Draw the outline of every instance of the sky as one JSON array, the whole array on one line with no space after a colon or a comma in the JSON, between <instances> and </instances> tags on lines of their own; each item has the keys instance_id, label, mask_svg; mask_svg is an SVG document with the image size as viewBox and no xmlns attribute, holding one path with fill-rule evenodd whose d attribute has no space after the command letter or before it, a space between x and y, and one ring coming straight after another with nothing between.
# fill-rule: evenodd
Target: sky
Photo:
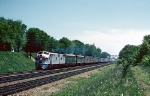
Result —
<instances>
[{"instance_id":1,"label":"sky","mask_svg":"<svg viewBox=\"0 0 150 96\"><path fill-rule=\"evenodd\" d=\"M107 52L112 55L118 55L120 51L124 46L128 44L135 45L140 45L142 42L144 36L150 34L150 0L0 0L0 17L4 17L6 19L21 20L25 24L26 24L28 28L38 28L44 31L49 35L53 37L58 40L64 37L68 38L70 40L79 40L85 44L95 44L96 47L101 49L103 52Z\"/></svg>"}]
</instances>

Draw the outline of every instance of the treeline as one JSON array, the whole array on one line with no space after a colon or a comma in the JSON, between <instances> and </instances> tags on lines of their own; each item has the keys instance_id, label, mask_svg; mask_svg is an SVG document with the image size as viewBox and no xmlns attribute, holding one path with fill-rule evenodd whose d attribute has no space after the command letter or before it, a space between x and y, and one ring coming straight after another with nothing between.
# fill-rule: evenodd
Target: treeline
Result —
<instances>
[{"instance_id":1,"label":"treeline","mask_svg":"<svg viewBox=\"0 0 150 96\"><path fill-rule=\"evenodd\" d=\"M27 29L27 25L23 24L22 21L18 20L6 19L4 17L0 17L0 51L11 51L11 50L19 52L21 50L32 53L33 52L37 52L43 50L60 53L72 53L78 55L80 54L83 55L89 56L107 58L105 57L110 56L110 54L106 52L101 52L103 51L99 48L98 48L93 44L85 44L82 42L78 40L74 40L72 41L65 37L61 38L60 40L56 40L55 38L50 36L45 32L44 31L39 29L40 28L31 28Z\"/></svg>"},{"instance_id":2,"label":"treeline","mask_svg":"<svg viewBox=\"0 0 150 96\"><path fill-rule=\"evenodd\" d=\"M145 35L147 36L144 36L142 44L138 46L133 45L129 45L129 44L124 46L124 48L120 51L119 55L119 59L117 63L120 64L124 65L123 66L123 73L124 77L125 75L128 71L128 70L130 67L131 66L141 65L144 66L150 66L150 35Z\"/></svg>"}]
</instances>

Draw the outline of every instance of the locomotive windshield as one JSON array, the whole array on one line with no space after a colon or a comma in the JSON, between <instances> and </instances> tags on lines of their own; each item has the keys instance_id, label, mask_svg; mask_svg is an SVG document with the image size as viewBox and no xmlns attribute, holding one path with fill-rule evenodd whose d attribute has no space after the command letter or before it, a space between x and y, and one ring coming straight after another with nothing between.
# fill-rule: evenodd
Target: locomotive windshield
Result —
<instances>
[{"instance_id":1,"label":"locomotive windshield","mask_svg":"<svg viewBox=\"0 0 150 96\"><path fill-rule=\"evenodd\" d=\"M48 52L44 52L44 54L49 55L49 53Z\"/></svg>"},{"instance_id":2,"label":"locomotive windshield","mask_svg":"<svg viewBox=\"0 0 150 96\"><path fill-rule=\"evenodd\" d=\"M38 52L38 54L42 54L44 52L40 51L42 52Z\"/></svg>"},{"instance_id":3,"label":"locomotive windshield","mask_svg":"<svg viewBox=\"0 0 150 96\"><path fill-rule=\"evenodd\" d=\"M49 52L45 52L41 51L37 53L40 54L44 54L49 55Z\"/></svg>"}]
</instances>

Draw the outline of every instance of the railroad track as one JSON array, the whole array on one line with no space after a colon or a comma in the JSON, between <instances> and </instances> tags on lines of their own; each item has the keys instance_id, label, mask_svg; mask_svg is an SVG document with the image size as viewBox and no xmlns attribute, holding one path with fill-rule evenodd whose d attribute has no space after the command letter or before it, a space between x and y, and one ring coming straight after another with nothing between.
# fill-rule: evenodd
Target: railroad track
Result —
<instances>
[{"instance_id":1,"label":"railroad track","mask_svg":"<svg viewBox=\"0 0 150 96\"><path fill-rule=\"evenodd\" d=\"M21 74L9 76L4 76L0 78L0 96L4 95L8 95L12 94L26 90L46 84L66 78L72 76L82 73L92 70L100 68L100 67L109 65L111 64L95 64L93 65L80 66L76 67L65 68L54 70L43 71L37 72L39 71L35 72L31 72L30 74L24 73L26 74ZM40 76L44 76L41 78L39 78L27 81L20 81L20 82L8 85L4 83L20 80L31 78L39 77ZM44 75L49 75L47 76ZM2 79L3 78L5 79ZM4 81L1 81L2 80Z\"/></svg>"},{"instance_id":2,"label":"railroad track","mask_svg":"<svg viewBox=\"0 0 150 96\"><path fill-rule=\"evenodd\" d=\"M37 77L46 75L53 74L61 72L63 72L71 70L81 69L85 67L92 66L96 66L94 65L96 64L92 65L78 66L74 67L64 68L52 70L44 70L46 71L41 70L37 70L29 71L19 72L14 74L10 73L11 74L5 74L0 76L0 84L8 82L16 81L25 79Z\"/></svg>"}]
</instances>

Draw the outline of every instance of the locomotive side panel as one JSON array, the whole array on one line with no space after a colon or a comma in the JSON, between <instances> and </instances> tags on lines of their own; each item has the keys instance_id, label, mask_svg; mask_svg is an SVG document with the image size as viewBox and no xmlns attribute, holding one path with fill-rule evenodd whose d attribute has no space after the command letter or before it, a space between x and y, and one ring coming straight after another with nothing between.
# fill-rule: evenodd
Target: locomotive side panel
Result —
<instances>
[{"instance_id":1,"label":"locomotive side panel","mask_svg":"<svg viewBox=\"0 0 150 96\"><path fill-rule=\"evenodd\" d=\"M51 62L50 64L59 64L59 58L57 53L55 54L50 54Z\"/></svg>"},{"instance_id":2,"label":"locomotive side panel","mask_svg":"<svg viewBox=\"0 0 150 96\"><path fill-rule=\"evenodd\" d=\"M59 54L59 64L65 64L65 56L63 54Z\"/></svg>"}]
</instances>

